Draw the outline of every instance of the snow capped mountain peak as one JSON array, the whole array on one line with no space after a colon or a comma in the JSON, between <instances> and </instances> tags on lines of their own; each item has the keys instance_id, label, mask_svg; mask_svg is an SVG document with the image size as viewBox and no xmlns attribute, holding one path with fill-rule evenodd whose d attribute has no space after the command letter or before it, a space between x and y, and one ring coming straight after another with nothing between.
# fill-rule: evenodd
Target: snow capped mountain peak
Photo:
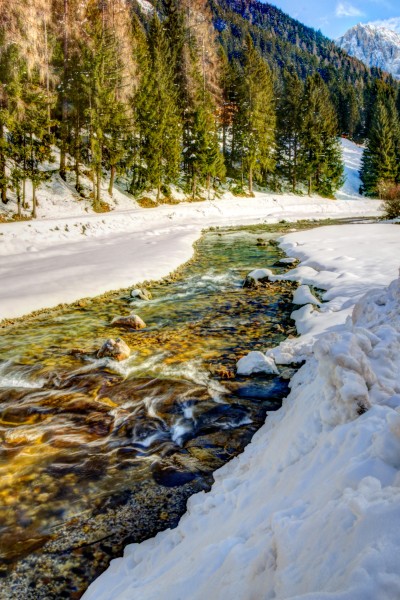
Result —
<instances>
[{"instance_id":1,"label":"snow capped mountain peak","mask_svg":"<svg viewBox=\"0 0 400 600\"><path fill-rule=\"evenodd\" d=\"M370 67L378 67L392 74L395 78L400 79L400 34L393 30L397 28L400 32L400 18L392 19L388 22L383 21L364 24L358 24L347 31L342 37L337 40L338 45L349 54L357 58L362 61Z\"/></svg>"}]
</instances>

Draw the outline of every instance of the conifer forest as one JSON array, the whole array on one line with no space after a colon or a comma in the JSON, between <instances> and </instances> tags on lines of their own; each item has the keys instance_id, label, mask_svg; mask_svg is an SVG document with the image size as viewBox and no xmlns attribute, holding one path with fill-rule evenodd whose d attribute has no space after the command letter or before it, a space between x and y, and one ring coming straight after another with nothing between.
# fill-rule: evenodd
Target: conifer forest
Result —
<instances>
[{"instance_id":1,"label":"conifer forest","mask_svg":"<svg viewBox=\"0 0 400 600\"><path fill-rule=\"evenodd\" d=\"M0 183L2 203L8 203L10 192L17 197L18 214L29 205L36 216L36 189L57 170L83 197L90 197L94 210L101 211L108 196L102 197L101 182L106 179L111 196L117 178L122 178L126 191L136 196L155 190L158 202L172 195L171 185L179 185L191 199L209 193L229 177L237 194L252 195L254 186L332 197L344 180L338 136L367 142L362 171L363 191L370 196L399 181L400 138L398 85L388 74L369 68L340 50L320 33L304 26L270 6L253 1L162 0L153 5L123 0L36 0L30 3L2 1L0 20ZM88 192L81 184L82 173L90 179L92 189ZM31 184L28 198L26 181Z\"/></svg>"}]
</instances>

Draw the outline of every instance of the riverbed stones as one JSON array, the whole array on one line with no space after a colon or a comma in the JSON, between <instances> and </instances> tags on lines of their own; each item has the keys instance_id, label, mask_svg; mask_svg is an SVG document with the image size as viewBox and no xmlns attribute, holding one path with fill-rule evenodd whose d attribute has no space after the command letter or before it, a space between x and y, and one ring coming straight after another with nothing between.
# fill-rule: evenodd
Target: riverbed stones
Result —
<instances>
[{"instance_id":1,"label":"riverbed stones","mask_svg":"<svg viewBox=\"0 0 400 600\"><path fill-rule=\"evenodd\" d=\"M240 359L237 364L237 375L248 376L259 373L278 375L279 373L274 360L270 357L268 357L260 351L252 351L246 356Z\"/></svg>"},{"instance_id":2,"label":"riverbed stones","mask_svg":"<svg viewBox=\"0 0 400 600\"><path fill-rule=\"evenodd\" d=\"M97 358L103 358L107 357L117 361L123 361L130 357L131 351L128 345L120 338L115 339L109 338L103 345L99 350L97 354Z\"/></svg>"},{"instance_id":3,"label":"riverbed stones","mask_svg":"<svg viewBox=\"0 0 400 600\"><path fill-rule=\"evenodd\" d=\"M115 317L110 324L113 326L119 327L136 330L140 330L147 327L146 323L137 314L131 313L130 315L126 316Z\"/></svg>"}]
</instances>

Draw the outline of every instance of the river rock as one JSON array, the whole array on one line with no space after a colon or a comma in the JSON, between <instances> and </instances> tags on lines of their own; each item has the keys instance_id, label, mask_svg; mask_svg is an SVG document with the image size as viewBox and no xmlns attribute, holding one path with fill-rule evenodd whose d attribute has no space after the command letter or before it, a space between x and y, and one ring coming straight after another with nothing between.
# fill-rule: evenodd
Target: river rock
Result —
<instances>
[{"instance_id":1,"label":"river rock","mask_svg":"<svg viewBox=\"0 0 400 600\"><path fill-rule=\"evenodd\" d=\"M143 329L147 327L146 323L137 315L133 313L129 314L131 315L125 316L116 317L112 320L111 325L114 326L122 327L135 330L139 330Z\"/></svg>"},{"instance_id":2,"label":"river rock","mask_svg":"<svg viewBox=\"0 0 400 600\"><path fill-rule=\"evenodd\" d=\"M108 357L118 361L122 361L130 357L131 351L128 345L120 338L115 339L109 338L103 345L100 349L97 354L97 358L103 358Z\"/></svg>"},{"instance_id":3,"label":"river rock","mask_svg":"<svg viewBox=\"0 0 400 600\"><path fill-rule=\"evenodd\" d=\"M290 266L296 264L298 261L299 260L293 257L285 257L287 258L283 258L277 261L274 266L284 267L285 266Z\"/></svg>"},{"instance_id":4,"label":"river rock","mask_svg":"<svg viewBox=\"0 0 400 600\"><path fill-rule=\"evenodd\" d=\"M248 376L257 373L273 374L277 375L279 372L273 359L273 358L267 356L259 351L252 351L246 356L240 359L237 363L237 375Z\"/></svg>"},{"instance_id":5,"label":"river rock","mask_svg":"<svg viewBox=\"0 0 400 600\"><path fill-rule=\"evenodd\" d=\"M131 298L133 299L146 301L151 300L152 296L150 292L148 290L142 289L136 288L138 289L133 289L131 292Z\"/></svg>"},{"instance_id":6,"label":"river rock","mask_svg":"<svg viewBox=\"0 0 400 600\"><path fill-rule=\"evenodd\" d=\"M248 288L252 288L256 287L260 284L265 282L270 281L270 279L273 275L272 271L268 269L256 269L249 273L246 277L244 282L243 287Z\"/></svg>"}]
</instances>

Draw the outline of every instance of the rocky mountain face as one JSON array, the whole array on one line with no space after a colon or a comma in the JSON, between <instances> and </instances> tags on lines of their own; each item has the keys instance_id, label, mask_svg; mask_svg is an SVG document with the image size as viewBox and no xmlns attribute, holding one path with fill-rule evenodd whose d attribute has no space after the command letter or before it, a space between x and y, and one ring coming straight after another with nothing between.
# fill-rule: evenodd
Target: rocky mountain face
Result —
<instances>
[{"instance_id":1,"label":"rocky mountain face","mask_svg":"<svg viewBox=\"0 0 400 600\"><path fill-rule=\"evenodd\" d=\"M372 24L359 24L348 30L342 37L337 40L338 45L350 55L357 58L370 67L378 67L392 74L395 78L400 80L400 34L387 28Z\"/></svg>"}]
</instances>

